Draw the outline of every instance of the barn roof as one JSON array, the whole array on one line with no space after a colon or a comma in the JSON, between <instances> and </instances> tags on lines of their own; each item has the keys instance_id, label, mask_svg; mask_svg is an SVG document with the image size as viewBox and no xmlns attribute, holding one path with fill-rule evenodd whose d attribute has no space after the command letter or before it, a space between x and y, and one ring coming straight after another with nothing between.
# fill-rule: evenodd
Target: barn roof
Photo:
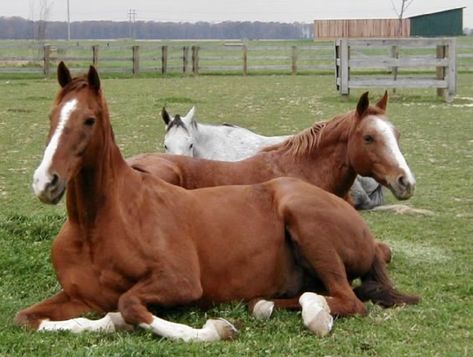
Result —
<instances>
[{"instance_id":1,"label":"barn roof","mask_svg":"<svg viewBox=\"0 0 473 357\"><path fill-rule=\"evenodd\" d=\"M417 18L419 17L432 15L446 12L458 10L461 10L467 7L465 5L464 7L460 7L449 9L438 11L434 12L426 13L421 14L407 17L408 18Z\"/></svg>"}]
</instances>

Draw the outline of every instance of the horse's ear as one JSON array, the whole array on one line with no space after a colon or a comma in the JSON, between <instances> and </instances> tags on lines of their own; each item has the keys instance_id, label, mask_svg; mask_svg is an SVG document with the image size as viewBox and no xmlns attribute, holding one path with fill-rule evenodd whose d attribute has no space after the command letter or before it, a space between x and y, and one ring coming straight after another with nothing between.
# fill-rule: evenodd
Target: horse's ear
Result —
<instances>
[{"instance_id":1,"label":"horse's ear","mask_svg":"<svg viewBox=\"0 0 473 357\"><path fill-rule=\"evenodd\" d=\"M190 121L194 121L196 109L195 110L195 106L193 106L189 111L186 116L186 118L192 120Z\"/></svg>"},{"instance_id":2,"label":"horse's ear","mask_svg":"<svg viewBox=\"0 0 473 357\"><path fill-rule=\"evenodd\" d=\"M170 115L169 114L166 110L165 107L163 107L161 112L161 116L167 127L171 121Z\"/></svg>"},{"instance_id":3,"label":"horse's ear","mask_svg":"<svg viewBox=\"0 0 473 357\"><path fill-rule=\"evenodd\" d=\"M369 92L366 92L362 94L357 104L357 108L356 111L359 118L362 118L364 115L369 106L369 100L368 96Z\"/></svg>"},{"instance_id":4,"label":"horse's ear","mask_svg":"<svg viewBox=\"0 0 473 357\"><path fill-rule=\"evenodd\" d=\"M188 112L185 116L181 117L181 119L187 127L188 126L193 125L195 122L195 106L193 106Z\"/></svg>"},{"instance_id":5,"label":"horse's ear","mask_svg":"<svg viewBox=\"0 0 473 357\"><path fill-rule=\"evenodd\" d=\"M97 92L100 90L100 79L97 71L94 66L90 66L89 68L88 77L87 75L89 87L93 89Z\"/></svg>"},{"instance_id":6,"label":"horse's ear","mask_svg":"<svg viewBox=\"0 0 473 357\"><path fill-rule=\"evenodd\" d=\"M388 99L388 91L386 90L383 97L376 103L376 106L384 111L386 110Z\"/></svg>"},{"instance_id":7,"label":"horse's ear","mask_svg":"<svg viewBox=\"0 0 473 357\"><path fill-rule=\"evenodd\" d=\"M57 71L57 75L58 81L61 87L63 88L69 83L72 81L72 78L69 70L62 60L58 66Z\"/></svg>"}]
</instances>

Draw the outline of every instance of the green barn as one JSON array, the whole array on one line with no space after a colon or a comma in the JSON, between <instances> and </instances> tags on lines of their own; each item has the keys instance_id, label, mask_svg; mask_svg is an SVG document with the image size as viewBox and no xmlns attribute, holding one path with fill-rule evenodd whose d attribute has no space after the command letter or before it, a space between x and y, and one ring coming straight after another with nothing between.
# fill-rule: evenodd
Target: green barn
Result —
<instances>
[{"instance_id":1,"label":"green barn","mask_svg":"<svg viewBox=\"0 0 473 357\"><path fill-rule=\"evenodd\" d=\"M432 13L409 17L410 23L410 36L428 37L447 36L459 36L463 35L463 7L458 8Z\"/></svg>"}]
</instances>

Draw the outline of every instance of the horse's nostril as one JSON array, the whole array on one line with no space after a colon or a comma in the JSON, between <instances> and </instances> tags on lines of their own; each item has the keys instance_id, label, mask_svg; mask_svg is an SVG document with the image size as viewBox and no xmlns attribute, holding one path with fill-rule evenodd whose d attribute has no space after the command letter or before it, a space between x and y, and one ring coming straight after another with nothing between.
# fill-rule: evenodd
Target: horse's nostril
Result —
<instances>
[{"instance_id":1,"label":"horse's nostril","mask_svg":"<svg viewBox=\"0 0 473 357\"><path fill-rule=\"evenodd\" d=\"M404 176L402 175L398 177L398 184L403 187L406 187L407 186L407 182Z\"/></svg>"},{"instance_id":2,"label":"horse's nostril","mask_svg":"<svg viewBox=\"0 0 473 357\"><path fill-rule=\"evenodd\" d=\"M53 174L52 177L52 179L50 183L51 186L56 186L56 185L58 182L59 178L57 174Z\"/></svg>"}]
</instances>

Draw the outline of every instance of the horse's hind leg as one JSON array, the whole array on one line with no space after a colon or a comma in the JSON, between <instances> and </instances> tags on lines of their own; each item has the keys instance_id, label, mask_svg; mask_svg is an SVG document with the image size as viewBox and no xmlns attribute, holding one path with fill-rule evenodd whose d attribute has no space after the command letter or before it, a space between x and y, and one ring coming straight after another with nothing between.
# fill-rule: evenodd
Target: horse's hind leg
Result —
<instances>
[{"instance_id":1,"label":"horse's hind leg","mask_svg":"<svg viewBox=\"0 0 473 357\"><path fill-rule=\"evenodd\" d=\"M304 304L303 298L301 301L303 312L304 324L316 334L322 336L328 333L331 328L331 322L323 302L325 300L332 315L343 316L348 316L357 314L366 315L366 308L362 302L357 297L353 291L346 274L345 266L332 243L332 237L330 237L316 227L316 223L311 222L309 218L302 215L302 219L298 221L299 225L293 221L288 227L288 231L292 240L299 250L300 254L313 270L314 274L323 284L327 292L327 296L323 297L320 295L314 294L317 298L310 299ZM314 232L318 232L317 239L314 239ZM304 314L304 309L309 312ZM322 324L317 321L324 321Z\"/></svg>"}]
</instances>

